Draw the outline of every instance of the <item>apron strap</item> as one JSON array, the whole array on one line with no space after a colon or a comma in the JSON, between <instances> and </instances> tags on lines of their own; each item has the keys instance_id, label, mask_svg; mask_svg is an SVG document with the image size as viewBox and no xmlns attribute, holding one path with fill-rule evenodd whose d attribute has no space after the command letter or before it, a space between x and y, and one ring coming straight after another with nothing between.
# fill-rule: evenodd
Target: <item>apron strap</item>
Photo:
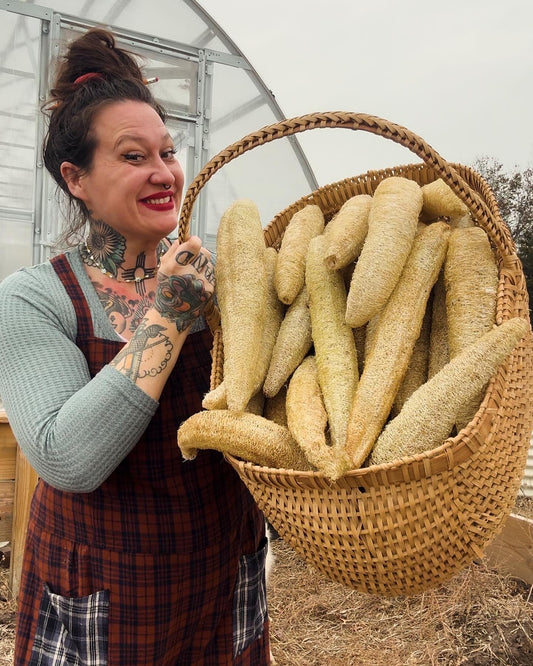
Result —
<instances>
[{"instance_id":1,"label":"apron strap","mask_svg":"<svg viewBox=\"0 0 533 666\"><path fill-rule=\"evenodd\" d=\"M77 340L82 339L86 339L90 337L94 337L93 325L91 313L83 291L75 274L65 254L61 254L51 258L51 263L69 296L70 297L76 313L77 319Z\"/></svg>"}]
</instances>

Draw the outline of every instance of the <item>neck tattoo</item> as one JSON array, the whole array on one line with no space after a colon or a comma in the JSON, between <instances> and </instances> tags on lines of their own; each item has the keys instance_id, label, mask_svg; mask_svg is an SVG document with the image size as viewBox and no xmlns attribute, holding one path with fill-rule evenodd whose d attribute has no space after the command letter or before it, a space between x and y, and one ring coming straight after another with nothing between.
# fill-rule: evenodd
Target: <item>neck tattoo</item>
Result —
<instances>
[{"instance_id":1,"label":"neck tattoo","mask_svg":"<svg viewBox=\"0 0 533 666\"><path fill-rule=\"evenodd\" d=\"M145 268L144 263L145 254L141 253L137 258L136 266L129 269L122 269L122 277L120 278L114 273L106 269L104 265L93 255L92 251L87 242L79 247L83 260L87 265L96 267L104 274L118 282L123 282L127 283L136 282L141 282L148 279L154 278L157 274L161 259L158 252L158 261L156 266L152 268Z\"/></svg>"},{"instance_id":2,"label":"neck tattoo","mask_svg":"<svg viewBox=\"0 0 533 666\"><path fill-rule=\"evenodd\" d=\"M86 265L95 267L103 274L118 282L131 283L135 283L136 291L143 297L146 293L143 281L156 277L160 265L162 253L158 247L158 255L157 266L150 268L146 268L144 264L145 258L144 252L138 255L135 267L128 269L122 269L122 276L119 278L117 274L108 270L103 264L94 254L86 240L80 247L80 253L83 261Z\"/></svg>"}]
</instances>

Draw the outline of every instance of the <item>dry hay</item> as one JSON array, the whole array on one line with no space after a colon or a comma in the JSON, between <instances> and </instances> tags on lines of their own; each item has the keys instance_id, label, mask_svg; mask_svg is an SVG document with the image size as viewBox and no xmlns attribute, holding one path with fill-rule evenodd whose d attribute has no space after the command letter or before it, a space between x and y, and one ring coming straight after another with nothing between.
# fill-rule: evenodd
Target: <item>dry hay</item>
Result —
<instances>
[{"instance_id":1,"label":"dry hay","mask_svg":"<svg viewBox=\"0 0 533 666\"><path fill-rule=\"evenodd\" d=\"M444 587L410 598L386 599L364 595L344 588L325 579L305 564L282 542L276 542L274 548L278 561L269 586L269 606L272 625L271 632L272 649L278 666L372 666L385 663L389 666L467 665L472 666L490 665L515 666L533 663L533 597L531 588L513 579L501 577L481 564L473 565Z\"/></svg>"},{"instance_id":2,"label":"dry hay","mask_svg":"<svg viewBox=\"0 0 533 666\"><path fill-rule=\"evenodd\" d=\"M16 603L12 598L9 586L9 558L0 551L0 666L12 666L13 662L14 652L15 621Z\"/></svg>"},{"instance_id":3,"label":"dry hay","mask_svg":"<svg viewBox=\"0 0 533 666\"><path fill-rule=\"evenodd\" d=\"M488 569L483 562L473 564L442 587L413 597L385 599L351 590L327 579L305 563L280 539L272 543L276 561L269 583L269 612L271 620L271 644L277 666L372 666L379 664L394 666L525 666L533 663L533 587L513 578L500 575ZM519 498L516 512L533 519L533 499Z\"/></svg>"}]
</instances>

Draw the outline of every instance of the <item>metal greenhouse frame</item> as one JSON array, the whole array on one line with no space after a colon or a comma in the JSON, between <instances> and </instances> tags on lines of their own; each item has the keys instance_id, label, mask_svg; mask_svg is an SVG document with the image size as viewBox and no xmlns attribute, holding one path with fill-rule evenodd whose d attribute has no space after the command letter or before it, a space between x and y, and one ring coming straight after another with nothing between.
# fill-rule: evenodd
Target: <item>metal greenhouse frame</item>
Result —
<instances>
[{"instance_id":1,"label":"metal greenhouse frame","mask_svg":"<svg viewBox=\"0 0 533 666\"><path fill-rule=\"evenodd\" d=\"M3 26L0 41L0 141L3 149L0 161L0 280L17 268L46 260L56 251L55 240L61 227L61 201L55 185L43 167L41 148L46 129L46 118L39 110L47 95L56 60L69 40L92 26L99 25L111 28L119 41L139 56L148 75L159 77L152 91L167 109L170 129L179 147L179 158L186 174L186 186L211 156L248 133L285 117L273 95L232 40L194 0L159 0L156 12L150 11L145 0L49 0L46 6L15 0L0 0L0 18ZM190 227L213 250L219 217L230 202L241 196L257 201L264 224L288 204L317 187L316 179L297 140L291 136L262 151L260 156L247 156L226 167L204 189L194 209ZM279 163L284 166L283 182L275 181L275 188L268 185L279 172Z\"/></svg>"}]
</instances>

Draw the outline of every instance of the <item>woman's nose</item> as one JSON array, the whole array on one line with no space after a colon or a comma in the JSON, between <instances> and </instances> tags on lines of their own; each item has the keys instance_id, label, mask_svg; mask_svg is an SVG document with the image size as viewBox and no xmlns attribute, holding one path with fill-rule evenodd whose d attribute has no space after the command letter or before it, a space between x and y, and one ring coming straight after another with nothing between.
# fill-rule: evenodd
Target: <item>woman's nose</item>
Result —
<instances>
[{"instance_id":1,"label":"woman's nose","mask_svg":"<svg viewBox=\"0 0 533 666\"><path fill-rule=\"evenodd\" d=\"M175 176L173 171L165 161L160 158L158 158L151 176L150 177L150 181L154 184L159 184L167 186L171 186L175 181Z\"/></svg>"}]
</instances>

